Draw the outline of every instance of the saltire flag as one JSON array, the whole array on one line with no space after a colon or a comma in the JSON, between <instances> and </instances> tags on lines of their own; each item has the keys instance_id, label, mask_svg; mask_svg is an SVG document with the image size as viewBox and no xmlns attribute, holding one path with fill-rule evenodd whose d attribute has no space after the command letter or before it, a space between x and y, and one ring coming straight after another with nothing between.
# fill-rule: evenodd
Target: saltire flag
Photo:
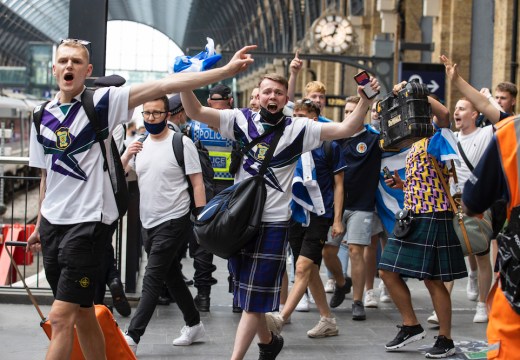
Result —
<instances>
[{"instance_id":1,"label":"saltire flag","mask_svg":"<svg viewBox=\"0 0 520 360\"><path fill-rule=\"evenodd\" d=\"M205 50L192 57L183 55L184 56L177 56L174 61L173 70L174 73L185 72L195 72L204 71L214 66L222 57L220 54L216 54L213 39L208 37L206 46Z\"/></svg>"}]
</instances>

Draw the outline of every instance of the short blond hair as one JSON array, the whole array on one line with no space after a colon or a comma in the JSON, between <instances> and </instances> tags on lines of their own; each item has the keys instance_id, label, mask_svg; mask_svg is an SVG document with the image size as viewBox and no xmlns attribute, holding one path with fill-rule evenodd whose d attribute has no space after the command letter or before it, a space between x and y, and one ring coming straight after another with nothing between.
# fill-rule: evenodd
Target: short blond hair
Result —
<instances>
[{"instance_id":1,"label":"short blond hair","mask_svg":"<svg viewBox=\"0 0 520 360\"><path fill-rule=\"evenodd\" d=\"M322 82L318 81L311 81L305 86L305 90L306 94L309 94L313 92L319 92L323 94L327 93L326 92L326 88L324 84Z\"/></svg>"},{"instance_id":2,"label":"short blond hair","mask_svg":"<svg viewBox=\"0 0 520 360\"><path fill-rule=\"evenodd\" d=\"M288 80L283 76L276 73L270 73L262 75L258 84L259 89L260 87L260 86L263 81L263 80L268 79L281 84L284 86L287 91L288 89Z\"/></svg>"}]
</instances>

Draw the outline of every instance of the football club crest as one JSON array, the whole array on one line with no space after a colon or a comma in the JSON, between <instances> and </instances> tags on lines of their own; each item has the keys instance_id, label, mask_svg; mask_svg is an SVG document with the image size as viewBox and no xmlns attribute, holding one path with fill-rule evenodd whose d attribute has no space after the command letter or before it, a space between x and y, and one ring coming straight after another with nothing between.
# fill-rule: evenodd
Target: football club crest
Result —
<instances>
[{"instance_id":1,"label":"football club crest","mask_svg":"<svg viewBox=\"0 0 520 360\"><path fill-rule=\"evenodd\" d=\"M63 127L58 129L55 133L56 137L56 147L59 149L65 149L69 146L70 142L70 138L69 129Z\"/></svg>"},{"instance_id":2,"label":"football club crest","mask_svg":"<svg viewBox=\"0 0 520 360\"><path fill-rule=\"evenodd\" d=\"M257 160L262 161L265 159L266 151L267 153L268 148L265 143L260 143L262 144L258 144L257 147L256 153L255 155Z\"/></svg>"},{"instance_id":3,"label":"football club crest","mask_svg":"<svg viewBox=\"0 0 520 360\"><path fill-rule=\"evenodd\" d=\"M356 147L357 152L362 154L366 152L367 151L367 147L366 143L362 142L360 142Z\"/></svg>"}]
</instances>

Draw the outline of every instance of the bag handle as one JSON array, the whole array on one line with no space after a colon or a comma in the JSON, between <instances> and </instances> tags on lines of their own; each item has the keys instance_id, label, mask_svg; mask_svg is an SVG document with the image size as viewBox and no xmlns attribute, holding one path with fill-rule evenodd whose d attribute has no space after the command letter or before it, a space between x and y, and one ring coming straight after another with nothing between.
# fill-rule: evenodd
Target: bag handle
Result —
<instances>
[{"instance_id":1,"label":"bag handle","mask_svg":"<svg viewBox=\"0 0 520 360\"><path fill-rule=\"evenodd\" d=\"M447 197L448 197L451 206L454 212L454 216L456 216L461 229L468 253L473 254L473 251L468 237L466 228L463 219L463 214L461 208L455 202L450 192L446 182L440 170L436 159L430 154L428 154L431 162L433 163L436 173L439 178ZM455 168L452 162L452 169L454 173L454 179L456 179L456 173Z\"/></svg>"},{"instance_id":2,"label":"bag handle","mask_svg":"<svg viewBox=\"0 0 520 360\"><path fill-rule=\"evenodd\" d=\"M276 131L273 139L269 145L269 149L266 153L265 157L259 170L259 175L263 176L265 173L274 154L274 152L280 139L282 135L284 130L284 126L277 126L277 128L273 131Z\"/></svg>"}]
</instances>

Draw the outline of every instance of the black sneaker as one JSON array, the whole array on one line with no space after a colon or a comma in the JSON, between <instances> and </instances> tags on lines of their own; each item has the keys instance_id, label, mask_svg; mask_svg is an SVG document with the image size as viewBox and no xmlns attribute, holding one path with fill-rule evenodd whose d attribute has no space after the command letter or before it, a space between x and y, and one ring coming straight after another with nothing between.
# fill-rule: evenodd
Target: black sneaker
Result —
<instances>
[{"instance_id":1,"label":"black sneaker","mask_svg":"<svg viewBox=\"0 0 520 360\"><path fill-rule=\"evenodd\" d=\"M453 340L447 338L443 335L436 336L436 341L433 347L427 350L425 357L428 358L444 358L453 355L456 351Z\"/></svg>"},{"instance_id":2,"label":"black sneaker","mask_svg":"<svg viewBox=\"0 0 520 360\"><path fill-rule=\"evenodd\" d=\"M210 310L210 296L207 294L200 294L200 293L195 296L194 301L195 304L199 312L209 312Z\"/></svg>"},{"instance_id":3,"label":"black sneaker","mask_svg":"<svg viewBox=\"0 0 520 360\"><path fill-rule=\"evenodd\" d=\"M113 305L119 314L120 313L123 317L128 317L131 313L131 309L123 288L123 286L119 278L114 278L110 284L109 287L112 297L113 301Z\"/></svg>"},{"instance_id":4,"label":"black sneaker","mask_svg":"<svg viewBox=\"0 0 520 360\"><path fill-rule=\"evenodd\" d=\"M423 339L425 336L425 331L419 323L418 325L410 326L402 325L396 325L400 330L395 338L390 342L385 345L385 350L394 350L402 347L410 343Z\"/></svg>"},{"instance_id":5,"label":"black sneaker","mask_svg":"<svg viewBox=\"0 0 520 360\"><path fill-rule=\"evenodd\" d=\"M272 341L268 344L258 344L259 348L259 360L274 360L282 349L284 344L284 340L281 335L277 335L271 332L272 336Z\"/></svg>"},{"instance_id":6,"label":"black sneaker","mask_svg":"<svg viewBox=\"0 0 520 360\"><path fill-rule=\"evenodd\" d=\"M366 320L366 314L364 305L362 301L357 300L353 302L352 307L352 319L358 321Z\"/></svg>"},{"instance_id":7,"label":"black sneaker","mask_svg":"<svg viewBox=\"0 0 520 360\"><path fill-rule=\"evenodd\" d=\"M346 277L348 278L345 278L345 283L343 287L338 287L337 285L331 298L330 303L331 304L329 304L331 308L335 308L342 304L345 299L345 295L349 293L350 293L352 285L352 281L350 277Z\"/></svg>"}]
</instances>

